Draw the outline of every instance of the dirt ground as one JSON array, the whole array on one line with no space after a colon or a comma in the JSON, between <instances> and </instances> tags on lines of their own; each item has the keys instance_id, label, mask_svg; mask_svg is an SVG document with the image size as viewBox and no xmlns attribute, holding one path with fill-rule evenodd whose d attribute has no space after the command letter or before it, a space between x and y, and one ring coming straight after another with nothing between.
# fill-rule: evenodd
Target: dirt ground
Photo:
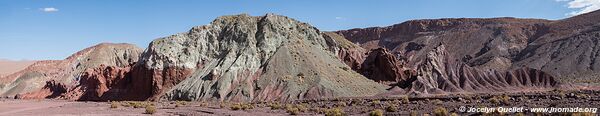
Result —
<instances>
[{"instance_id":1,"label":"dirt ground","mask_svg":"<svg viewBox=\"0 0 600 116\"><path fill-rule=\"evenodd\" d=\"M219 102L216 103L204 102L169 101L161 102L137 101L101 102L86 102L55 100L32 100L0 99L0 116L27 116L31 115L58 116L79 115L189 115L193 116L218 115L251 116L257 116L288 115L292 114L303 115L321 115L339 113L346 115L368 115L376 109L380 109L384 115L410 115L415 114L420 116L424 114L428 114L432 115L443 111L449 114L455 113L459 115L483 115L483 113L467 113L459 111L461 107L525 107L529 108L536 107L575 107L600 108L600 91L551 91L553 92L529 93L497 94L477 95L456 95L437 97L408 97L386 98L354 98L336 99L304 100L285 103L268 102L260 103L235 103ZM152 114L145 113L148 106L156 107L156 112ZM533 113L524 112L525 114L532 115ZM557 115L556 114L545 114L547 115ZM510 116L515 114L508 113Z\"/></svg>"}]
</instances>

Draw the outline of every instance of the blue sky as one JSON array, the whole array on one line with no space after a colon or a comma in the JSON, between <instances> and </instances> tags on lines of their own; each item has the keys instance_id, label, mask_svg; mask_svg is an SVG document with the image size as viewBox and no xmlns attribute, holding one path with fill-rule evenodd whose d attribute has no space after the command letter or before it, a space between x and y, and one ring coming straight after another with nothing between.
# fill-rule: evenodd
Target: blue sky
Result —
<instances>
[{"instance_id":1,"label":"blue sky","mask_svg":"<svg viewBox=\"0 0 600 116\"><path fill-rule=\"evenodd\" d=\"M185 31L194 26L207 24L218 16L245 13L253 15L263 15L267 13L274 13L291 17L310 24L322 30L326 31L377 26L386 26L414 19L449 18L458 18L463 17L472 18L505 17L555 19L565 18L584 10L598 8L597 0L409 0L303 0L216 0L212 1L190 0L0 0L0 59L23 60L63 59L73 53L82 49L102 42L125 43L132 43L144 48L154 39Z\"/></svg>"}]
</instances>

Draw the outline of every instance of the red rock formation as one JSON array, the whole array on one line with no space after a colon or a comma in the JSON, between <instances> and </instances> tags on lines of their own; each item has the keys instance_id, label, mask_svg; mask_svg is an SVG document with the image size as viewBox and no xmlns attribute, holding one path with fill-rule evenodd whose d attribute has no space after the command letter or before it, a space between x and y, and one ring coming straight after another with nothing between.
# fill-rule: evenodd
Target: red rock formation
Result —
<instances>
[{"instance_id":1,"label":"red rock formation","mask_svg":"<svg viewBox=\"0 0 600 116\"><path fill-rule=\"evenodd\" d=\"M142 49L138 48L134 45L130 44L122 44L103 43L87 48L78 52L63 60L58 60L38 61L25 69L16 73L10 75L5 78L0 79L0 84L9 85L0 87L0 96L13 96L17 94L21 97L26 98L46 98L46 97L78 100L85 93L84 99L97 100L112 88L114 83L119 83L118 80L124 77L127 71L117 71L120 70L129 70L128 68L122 69L116 67L125 67L137 61ZM58 91L60 87L65 90ZM95 93L93 96L87 93Z\"/></svg>"},{"instance_id":2,"label":"red rock formation","mask_svg":"<svg viewBox=\"0 0 600 116\"><path fill-rule=\"evenodd\" d=\"M408 79L408 75L404 74L405 70L403 66L405 62L399 60L385 48L377 48L379 49L374 49L369 52L367 57L361 65L361 68L356 71L362 74L366 77L377 82L388 84L394 84L398 82L404 81Z\"/></svg>"},{"instance_id":3,"label":"red rock formation","mask_svg":"<svg viewBox=\"0 0 600 116\"><path fill-rule=\"evenodd\" d=\"M366 57L365 53L366 54L364 49L360 48L357 48L353 49L340 49L338 53L338 57L347 65L353 70L357 70L360 69Z\"/></svg>"},{"instance_id":4,"label":"red rock formation","mask_svg":"<svg viewBox=\"0 0 600 116\"><path fill-rule=\"evenodd\" d=\"M79 88L75 88L73 92L81 93L81 97L75 99L78 99L76 100L93 101L119 100L128 100L121 95L128 93L127 85L131 84L130 80L131 76L129 72L131 71L131 67L124 67L108 66L102 65L99 67L91 69L87 69L81 77Z\"/></svg>"},{"instance_id":5,"label":"red rock formation","mask_svg":"<svg viewBox=\"0 0 600 116\"><path fill-rule=\"evenodd\" d=\"M17 99L35 99L52 98L56 98L63 94L67 92L68 88L66 85L62 84L52 80L53 81L47 81L46 84L41 90L33 92L22 94L18 94L14 97Z\"/></svg>"},{"instance_id":6,"label":"red rock formation","mask_svg":"<svg viewBox=\"0 0 600 116\"><path fill-rule=\"evenodd\" d=\"M131 88L136 90L129 93L128 97L137 100L146 100L148 99L153 100L157 100L163 95L166 90L176 85L191 75L192 70L188 69L178 68L173 68L169 67L163 70L149 69L139 65L133 68L132 77L133 75Z\"/></svg>"}]
</instances>

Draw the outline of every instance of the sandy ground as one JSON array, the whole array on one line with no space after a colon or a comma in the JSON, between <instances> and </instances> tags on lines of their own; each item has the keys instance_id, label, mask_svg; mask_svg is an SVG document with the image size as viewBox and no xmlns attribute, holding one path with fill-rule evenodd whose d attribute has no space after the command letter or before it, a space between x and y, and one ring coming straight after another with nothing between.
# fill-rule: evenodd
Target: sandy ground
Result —
<instances>
[{"instance_id":1,"label":"sandy ground","mask_svg":"<svg viewBox=\"0 0 600 116\"><path fill-rule=\"evenodd\" d=\"M127 107L119 105L117 108L110 108L110 102L82 102L58 100L26 100L2 99L0 102L0 116L112 116L116 115L123 116L127 116L150 115L145 113L145 108L139 108ZM232 115L255 116L285 115L284 112L276 113L278 112L269 112L268 108L256 108L252 110L244 111L240 110L236 111L225 108L221 108L217 105L200 107L191 102L186 105L175 107L175 103L170 103L167 102L163 103L157 103L157 112L152 115L158 115L162 116L167 115L199 115L203 116L220 115Z\"/></svg>"},{"instance_id":2,"label":"sandy ground","mask_svg":"<svg viewBox=\"0 0 600 116\"><path fill-rule=\"evenodd\" d=\"M24 69L28 66L34 63L36 61L13 61L0 59L0 77L2 77L13 73Z\"/></svg>"},{"instance_id":3,"label":"sandy ground","mask_svg":"<svg viewBox=\"0 0 600 116\"><path fill-rule=\"evenodd\" d=\"M576 107L599 108L600 104L600 91L551 91L553 92L531 93L519 93L504 95L491 94L481 95L463 95L436 97L411 97L404 101L405 98L361 98L339 99L315 100L303 100L287 103L219 103L197 102L170 101L160 102L136 102L138 103L151 104L157 108L157 112L151 115L204 116L211 116L215 115L220 116L226 115L241 116L269 116L290 115L289 109L304 107L305 110L298 112L298 115L321 115L331 109L341 109L345 115L358 116L362 116L367 115L376 109L380 109L384 111L383 115L409 115L413 113L420 115L425 114L433 114L435 110L441 107L449 113L456 113L460 115L483 115L479 113L465 113L458 110L462 107L527 107L531 108L538 107ZM0 99L0 116L61 116L84 115L101 116L124 115L128 116L147 115L151 114L145 114L146 109L141 107L137 108L123 104L129 104L133 103L129 101L113 102L84 102L57 100L32 100ZM254 108L234 110L234 106L240 106L237 104L244 104ZM117 104L118 108L111 108L111 104ZM273 104L278 104L279 108L275 108ZM497 102L491 101L497 97ZM528 116L533 114L525 112ZM394 108L390 109L391 106L395 106ZM515 115L510 113L507 115Z\"/></svg>"}]
</instances>

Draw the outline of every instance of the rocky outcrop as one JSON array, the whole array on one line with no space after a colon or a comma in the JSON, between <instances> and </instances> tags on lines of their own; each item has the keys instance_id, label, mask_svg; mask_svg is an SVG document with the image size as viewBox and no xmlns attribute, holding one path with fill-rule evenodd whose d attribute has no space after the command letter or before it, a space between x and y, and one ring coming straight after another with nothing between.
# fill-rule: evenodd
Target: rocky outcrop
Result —
<instances>
[{"instance_id":1,"label":"rocky outcrop","mask_svg":"<svg viewBox=\"0 0 600 116\"><path fill-rule=\"evenodd\" d=\"M410 85L404 90L409 94L419 95L438 94L465 93L470 93L519 92L542 91L552 90L560 84L553 77L548 74L538 70L529 68L524 68L507 71L499 71L491 69L480 69L471 67L449 56L445 47L442 45L437 47L432 51L428 53L427 58L418 68L417 71L418 76L413 76L412 82L408 82L400 85Z\"/></svg>"},{"instance_id":2,"label":"rocky outcrop","mask_svg":"<svg viewBox=\"0 0 600 116\"><path fill-rule=\"evenodd\" d=\"M58 83L55 81L47 81L45 86L40 90L33 92L21 94L16 94L14 98L19 99L31 99L50 98L56 98L67 92L68 88L67 86L60 83Z\"/></svg>"},{"instance_id":3,"label":"rocky outcrop","mask_svg":"<svg viewBox=\"0 0 600 116\"><path fill-rule=\"evenodd\" d=\"M335 53L339 47L334 45L331 38L325 39L320 31L307 24L282 16L267 14L266 16L254 17L243 14L239 15L219 17L208 25L195 27L188 32L178 34L155 40L151 43L132 72L133 76L133 86L139 90L135 95L146 97L150 99L189 100L255 101L290 100L316 98L370 96L384 91L387 87L372 81L351 70L344 70L347 66L340 61Z\"/></svg>"},{"instance_id":4,"label":"rocky outcrop","mask_svg":"<svg viewBox=\"0 0 600 116\"><path fill-rule=\"evenodd\" d=\"M105 66L122 67L126 67L136 62L137 61L142 50L134 45L128 44L121 44L103 43L85 49L74 54L64 60L38 61L25 69L0 79L0 96L11 96L20 95L20 98L54 98L60 95L57 94L69 93L73 86L74 87L80 85L80 80L88 80L85 75L87 70ZM55 86L61 86L62 89L66 89L68 91L54 91ZM80 99L75 95L70 95L65 99Z\"/></svg>"},{"instance_id":5,"label":"rocky outcrop","mask_svg":"<svg viewBox=\"0 0 600 116\"><path fill-rule=\"evenodd\" d=\"M338 58L341 60L353 70L357 70L361 68L361 66L365 59L368 51L352 43L342 36L336 33L330 32L325 32L324 31L323 36L326 41L330 51L331 51L338 55Z\"/></svg>"},{"instance_id":6,"label":"rocky outcrop","mask_svg":"<svg viewBox=\"0 0 600 116\"><path fill-rule=\"evenodd\" d=\"M139 65L133 69L132 74L133 75L131 88L137 91L130 91L126 98L130 98L133 100L157 100L164 95L166 91L167 91L184 80L191 76L193 69L184 68L176 67L168 67L164 69L150 69Z\"/></svg>"},{"instance_id":7,"label":"rocky outcrop","mask_svg":"<svg viewBox=\"0 0 600 116\"><path fill-rule=\"evenodd\" d=\"M398 84L396 83L401 82L407 81L410 75L410 70L405 68L404 65L405 62L396 57L390 53L387 49L383 48L377 48L379 49L374 49L369 52L367 57L365 61L361 64L361 68L357 70L357 71L365 76L370 79L378 82L390 85Z\"/></svg>"},{"instance_id":8,"label":"rocky outcrop","mask_svg":"<svg viewBox=\"0 0 600 116\"><path fill-rule=\"evenodd\" d=\"M86 101L95 101L118 100L129 100L132 98L127 98L124 96L130 92L135 90L135 88L128 88L128 85L132 84L131 78L131 66L124 67L110 66L100 65L99 67L87 69L82 75L79 83L76 87L71 89L67 95L75 95L73 96L64 96L67 98Z\"/></svg>"}]
</instances>

